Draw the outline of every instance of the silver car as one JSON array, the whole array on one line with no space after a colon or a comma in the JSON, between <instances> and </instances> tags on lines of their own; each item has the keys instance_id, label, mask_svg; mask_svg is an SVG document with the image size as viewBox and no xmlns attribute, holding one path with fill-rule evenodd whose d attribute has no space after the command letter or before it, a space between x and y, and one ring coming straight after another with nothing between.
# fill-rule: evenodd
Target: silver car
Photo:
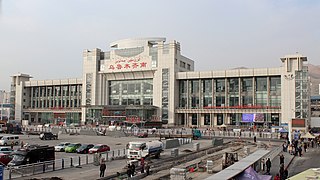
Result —
<instances>
[{"instance_id":1,"label":"silver car","mask_svg":"<svg viewBox=\"0 0 320 180\"><path fill-rule=\"evenodd\" d=\"M69 145L71 143L67 142L63 142L55 146L55 151L62 152L64 151L65 147Z\"/></svg>"}]
</instances>

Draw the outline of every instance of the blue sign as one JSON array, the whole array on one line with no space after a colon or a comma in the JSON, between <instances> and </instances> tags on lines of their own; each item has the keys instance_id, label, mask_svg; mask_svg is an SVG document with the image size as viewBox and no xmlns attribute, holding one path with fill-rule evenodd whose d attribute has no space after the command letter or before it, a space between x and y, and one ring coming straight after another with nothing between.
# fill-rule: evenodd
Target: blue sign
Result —
<instances>
[{"instance_id":1,"label":"blue sign","mask_svg":"<svg viewBox=\"0 0 320 180\"><path fill-rule=\"evenodd\" d=\"M3 180L3 171L4 169L2 165L0 165L0 180Z\"/></svg>"}]
</instances>

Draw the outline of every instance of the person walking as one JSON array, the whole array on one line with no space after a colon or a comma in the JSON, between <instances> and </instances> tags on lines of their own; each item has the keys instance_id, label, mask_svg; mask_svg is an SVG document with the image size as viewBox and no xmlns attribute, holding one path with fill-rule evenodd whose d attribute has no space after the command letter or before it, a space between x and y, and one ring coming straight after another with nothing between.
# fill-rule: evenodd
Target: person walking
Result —
<instances>
[{"instance_id":1,"label":"person walking","mask_svg":"<svg viewBox=\"0 0 320 180\"><path fill-rule=\"evenodd\" d=\"M280 165L283 164L284 164L284 155L282 153L280 156Z\"/></svg>"},{"instance_id":2,"label":"person walking","mask_svg":"<svg viewBox=\"0 0 320 180\"><path fill-rule=\"evenodd\" d=\"M135 167L134 162L131 166L131 173L133 177L135 174Z\"/></svg>"},{"instance_id":3,"label":"person walking","mask_svg":"<svg viewBox=\"0 0 320 180\"><path fill-rule=\"evenodd\" d=\"M145 165L144 158L141 158L140 164L141 166L141 173L145 173L144 172Z\"/></svg>"},{"instance_id":4,"label":"person walking","mask_svg":"<svg viewBox=\"0 0 320 180\"><path fill-rule=\"evenodd\" d=\"M254 143L256 143L256 136L254 136Z\"/></svg>"},{"instance_id":5,"label":"person walking","mask_svg":"<svg viewBox=\"0 0 320 180\"><path fill-rule=\"evenodd\" d=\"M145 165L145 170L148 176L150 173L150 166L148 162L146 162Z\"/></svg>"},{"instance_id":6,"label":"person walking","mask_svg":"<svg viewBox=\"0 0 320 180\"><path fill-rule=\"evenodd\" d=\"M14 146L14 142L12 140L11 144L11 148L13 151Z\"/></svg>"},{"instance_id":7,"label":"person walking","mask_svg":"<svg viewBox=\"0 0 320 180\"><path fill-rule=\"evenodd\" d=\"M104 177L105 172L107 167L106 164L105 160L106 159L102 158L100 164L100 177Z\"/></svg>"},{"instance_id":8,"label":"person walking","mask_svg":"<svg viewBox=\"0 0 320 180\"><path fill-rule=\"evenodd\" d=\"M267 174L270 174L271 162L270 158L268 158L266 162L267 172Z\"/></svg>"},{"instance_id":9,"label":"person walking","mask_svg":"<svg viewBox=\"0 0 320 180\"><path fill-rule=\"evenodd\" d=\"M132 173L131 172L132 169L130 164L128 164L127 169L127 174L128 178L131 178Z\"/></svg>"}]
</instances>

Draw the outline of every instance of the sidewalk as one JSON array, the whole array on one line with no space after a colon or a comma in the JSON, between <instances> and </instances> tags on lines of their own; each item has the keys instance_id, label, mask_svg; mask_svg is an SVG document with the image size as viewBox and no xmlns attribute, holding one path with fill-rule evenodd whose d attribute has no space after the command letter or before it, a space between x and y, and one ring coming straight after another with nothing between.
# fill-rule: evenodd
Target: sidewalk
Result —
<instances>
[{"instance_id":1,"label":"sidewalk","mask_svg":"<svg viewBox=\"0 0 320 180\"><path fill-rule=\"evenodd\" d=\"M295 156L293 155L291 155L287 152L283 152L282 150L278 156L277 156L273 159L271 161L271 166L270 173L273 177L274 176L278 173L279 173L280 165L280 157L279 155L281 154L285 155L284 156L284 159L285 169L289 167L291 163Z\"/></svg>"}]
</instances>

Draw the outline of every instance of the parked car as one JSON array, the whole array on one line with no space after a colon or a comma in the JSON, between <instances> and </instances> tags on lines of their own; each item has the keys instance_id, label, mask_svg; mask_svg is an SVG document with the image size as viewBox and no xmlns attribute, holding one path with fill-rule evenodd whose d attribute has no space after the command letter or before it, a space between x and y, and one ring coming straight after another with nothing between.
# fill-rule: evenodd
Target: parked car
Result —
<instances>
[{"instance_id":1,"label":"parked car","mask_svg":"<svg viewBox=\"0 0 320 180\"><path fill-rule=\"evenodd\" d=\"M0 164L2 165L6 165L12 160L12 156L11 156L8 154L0 153Z\"/></svg>"},{"instance_id":2,"label":"parked car","mask_svg":"<svg viewBox=\"0 0 320 180\"><path fill-rule=\"evenodd\" d=\"M0 147L0 153L7 154L9 154L14 151L9 147Z\"/></svg>"},{"instance_id":3,"label":"parked car","mask_svg":"<svg viewBox=\"0 0 320 180\"><path fill-rule=\"evenodd\" d=\"M92 144L84 144L77 149L77 153L84 153L85 154L89 153L89 149L93 148L95 146Z\"/></svg>"},{"instance_id":4,"label":"parked car","mask_svg":"<svg viewBox=\"0 0 320 180\"><path fill-rule=\"evenodd\" d=\"M99 152L103 152L110 151L110 147L106 145L102 144L98 144L93 147L94 148L89 149L89 153L91 154Z\"/></svg>"},{"instance_id":5,"label":"parked car","mask_svg":"<svg viewBox=\"0 0 320 180\"><path fill-rule=\"evenodd\" d=\"M44 132L40 134L39 138L42 140L57 140L58 139L58 135L56 134L51 133L53 132Z\"/></svg>"},{"instance_id":6,"label":"parked car","mask_svg":"<svg viewBox=\"0 0 320 180\"><path fill-rule=\"evenodd\" d=\"M57 151L61 152L65 151L65 147L69 145L71 143L67 142L63 142L55 146L55 151Z\"/></svg>"},{"instance_id":7,"label":"parked car","mask_svg":"<svg viewBox=\"0 0 320 180\"><path fill-rule=\"evenodd\" d=\"M148 137L148 133L146 132L142 132L138 134L138 137L141 138L147 138Z\"/></svg>"},{"instance_id":8,"label":"parked car","mask_svg":"<svg viewBox=\"0 0 320 180\"><path fill-rule=\"evenodd\" d=\"M75 153L76 151L81 145L80 143L72 143L74 144L70 144L66 147L65 148L65 152L70 153Z\"/></svg>"}]
</instances>

